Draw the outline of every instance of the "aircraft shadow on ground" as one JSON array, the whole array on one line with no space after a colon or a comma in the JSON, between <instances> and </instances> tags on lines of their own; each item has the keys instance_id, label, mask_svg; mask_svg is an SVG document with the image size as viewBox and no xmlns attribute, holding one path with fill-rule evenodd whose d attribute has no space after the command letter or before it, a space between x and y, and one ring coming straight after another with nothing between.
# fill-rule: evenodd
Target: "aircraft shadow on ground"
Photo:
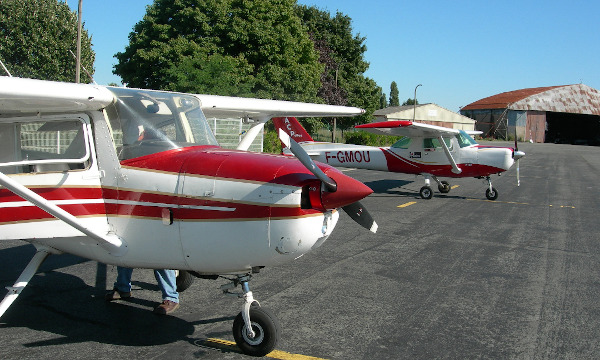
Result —
<instances>
[{"instance_id":1,"label":"aircraft shadow on ground","mask_svg":"<svg viewBox=\"0 0 600 360\"><path fill-rule=\"evenodd\" d=\"M405 190L401 187L414 183L411 181L400 180L384 179L367 182L363 182L375 192L368 197L377 197L379 193L380 195L387 194L418 199L422 201L418 190ZM433 187L434 193L434 197L456 199L468 199L468 197L456 195L452 195L452 192L444 194L437 192L437 185Z\"/></svg>"},{"instance_id":2,"label":"aircraft shadow on ground","mask_svg":"<svg viewBox=\"0 0 600 360\"><path fill-rule=\"evenodd\" d=\"M0 320L0 329L8 332L12 328L27 328L59 336L29 342L26 337L22 346L30 348L85 342L89 341L124 346L151 346L171 343L182 340L194 341L198 338L193 336L196 325L224 322L231 323L235 316L211 318L190 322L175 316L161 316L153 314L152 309L158 302L135 297L127 301L106 302L103 297L106 292L106 264L97 264L96 286L90 286L76 276L54 270L89 261L72 255L51 255L45 262L21 294ZM0 250L0 286L11 286L34 253L33 246L25 245L12 248ZM137 281L134 288L138 288L158 291L158 285ZM208 337L224 335L220 333L202 335ZM5 292L0 294L0 298L4 298Z\"/></svg>"}]
</instances>

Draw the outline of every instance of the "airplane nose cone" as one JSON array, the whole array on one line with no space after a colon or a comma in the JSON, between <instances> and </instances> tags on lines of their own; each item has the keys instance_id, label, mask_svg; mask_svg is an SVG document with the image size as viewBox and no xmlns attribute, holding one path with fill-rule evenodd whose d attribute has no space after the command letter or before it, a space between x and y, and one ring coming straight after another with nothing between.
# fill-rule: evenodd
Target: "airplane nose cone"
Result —
<instances>
[{"instance_id":1,"label":"airplane nose cone","mask_svg":"<svg viewBox=\"0 0 600 360\"><path fill-rule=\"evenodd\" d=\"M337 185L337 190L334 192L323 191L321 197L322 205L327 209L339 208L356 202L373 193L373 190L361 182L343 174L337 170L332 168L330 168L325 171L326 175L333 179Z\"/></svg>"},{"instance_id":2,"label":"airplane nose cone","mask_svg":"<svg viewBox=\"0 0 600 360\"><path fill-rule=\"evenodd\" d=\"M515 161L520 159L521 158L525 156L525 153L522 151L515 150L513 154L513 158Z\"/></svg>"}]
</instances>

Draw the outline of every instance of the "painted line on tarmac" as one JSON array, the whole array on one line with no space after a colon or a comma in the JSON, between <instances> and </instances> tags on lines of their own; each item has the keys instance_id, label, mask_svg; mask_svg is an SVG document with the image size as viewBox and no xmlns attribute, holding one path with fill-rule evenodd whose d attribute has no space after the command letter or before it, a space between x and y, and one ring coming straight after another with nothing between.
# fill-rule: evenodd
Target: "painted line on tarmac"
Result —
<instances>
[{"instance_id":1,"label":"painted line on tarmac","mask_svg":"<svg viewBox=\"0 0 600 360\"><path fill-rule=\"evenodd\" d=\"M200 346L208 348L218 349L223 350L234 352L241 353L235 342L216 338L209 338L198 341ZM277 350L274 350L265 356L266 357L281 360L326 360L326 359L315 357L298 354L295 354Z\"/></svg>"},{"instance_id":2,"label":"painted line on tarmac","mask_svg":"<svg viewBox=\"0 0 600 360\"><path fill-rule=\"evenodd\" d=\"M543 205L527 203L516 202L508 201L504 201L490 200L484 199L466 198L466 200L475 201L479 201L492 203L513 204L518 205L539 206L544 206L562 208L566 208L575 209L575 206L567 205L555 205L551 204L547 205Z\"/></svg>"},{"instance_id":3,"label":"painted line on tarmac","mask_svg":"<svg viewBox=\"0 0 600 360\"><path fill-rule=\"evenodd\" d=\"M417 203L418 202L411 201L413 202L408 202L398 206L396 207L400 208L404 208Z\"/></svg>"},{"instance_id":4,"label":"painted line on tarmac","mask_svg":"<svg viewBox=\"0 0 600 360\"><path fill-rule=\"evenodd\" d=\"M453 189L455 189L459 187L461 185L454 185L450 188Z\"/></svg>"}]
</instances>

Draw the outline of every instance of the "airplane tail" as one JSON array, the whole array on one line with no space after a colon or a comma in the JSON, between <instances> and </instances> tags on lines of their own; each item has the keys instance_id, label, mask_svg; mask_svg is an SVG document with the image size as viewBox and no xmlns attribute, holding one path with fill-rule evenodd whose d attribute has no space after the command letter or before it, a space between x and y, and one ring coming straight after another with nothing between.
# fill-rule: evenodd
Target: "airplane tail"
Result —
<instances>
[{"instance_id":1,"label":"airplane tail","mask_svg":"<svg viewBox=\"0 0 600 360\"><path fill-rule=\"evenodd\" d=\"M278 117L272 119L276 130L281 129L289 135L293 139L298 143L303 142L312 142L314 141L295 117Z\"/></svg>"}]
</instances>

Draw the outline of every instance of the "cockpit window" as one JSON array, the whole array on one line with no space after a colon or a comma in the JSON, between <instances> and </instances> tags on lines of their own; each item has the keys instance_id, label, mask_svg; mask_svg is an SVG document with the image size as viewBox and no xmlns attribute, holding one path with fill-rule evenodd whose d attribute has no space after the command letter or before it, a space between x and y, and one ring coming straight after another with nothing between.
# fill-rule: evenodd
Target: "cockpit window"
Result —
<instances>
[{"instance_id":1,"label":"cockpit window","mask_svg":"<svg viewBox=\"0 0 600 360\"><path fill-rule=\"evenodd\" d=\"M440 141L436 138L424 138L423 141L424 141L423 146L425 149L440 148L442 147ZM449 149L452 150L452 143L450 138L444 138L444 141Z\"/></svg>"},{"instance_id":2,"label":"cockpit window","mask_svg":"<svg viewBox=\"0 0 600 360\"><path fill-rule=\"evenodd\" d=\"M477 145L477 142L463 130L459 130L459 134L456 135L460 148L466 147L474 145Z\"/></svg>"},{"instance_id":3,"label":"cockpit window","mask_svg":"<svg viewBox=\"0 0 600 360\"><path fill-rule=\"evenodd\" d=\"M199 100L195 97L184 94L113 87L109 88L115 95L117 99L115 104L107 108L107 112L113 132L113 137L120 161L167 150L191 146L204 145L218 145L201 109Z\"/></svg>"},{"instance_id":4,"label":"cockpit window","mask_svg":"<svg viewBox=\"0 0 600 360\"><path fill-rule=\"evenodd\" d=\"M392 145L391 146L392 148L407 149L408 149L409 146L412 140L410 137L404 137L400 139Z\"/></svg>"}]
</instances>

